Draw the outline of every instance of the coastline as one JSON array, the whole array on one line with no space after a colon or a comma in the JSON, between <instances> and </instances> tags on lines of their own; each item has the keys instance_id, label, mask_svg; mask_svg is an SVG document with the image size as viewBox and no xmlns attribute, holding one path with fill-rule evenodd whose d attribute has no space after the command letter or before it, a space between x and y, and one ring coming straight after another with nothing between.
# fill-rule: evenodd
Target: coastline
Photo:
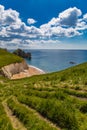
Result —
<instances>
[{"instance_id":1,"label":"coastline","mask_svg":"<svg viewBox=\"0 0 87 130\"><path fill-rule=\"evenodd\" d=\"M39 68L35 66L29 65L30 68L33 68L37 70L42 73L46 73L46 72Z\"/></svg>"},{"instance_id":2,"label":"coastline","mask_svg":"<svg viewBox=\"0 0 87 130\"><path fill-rule=\"evenodd\" d=\"M10 78L13 79L19 79L32 76L35 75L39 75L47 73L37 67L30 65L29 64L29 68L26 70L24 70L24 71L17 74L15 74Z\"/></svg>"}]
</instances>

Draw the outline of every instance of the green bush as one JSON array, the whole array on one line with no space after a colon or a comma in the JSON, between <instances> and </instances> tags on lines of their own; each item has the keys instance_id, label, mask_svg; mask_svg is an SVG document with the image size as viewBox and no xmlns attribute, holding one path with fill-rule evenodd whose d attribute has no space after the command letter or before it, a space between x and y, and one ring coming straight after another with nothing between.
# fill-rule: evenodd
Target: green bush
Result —
<instances>
[{"instance_id":1,"label":"green bush","mask_svg":"<svg viewBox=\"0 0 87 130\"><path fill-rule=\"evenodd\" d=\"M81 106L80 111L84 113L87 113L87 103L85 103L85 104Z\"/></svg>"},{"instance_id":2,"label":"green bush","mask_svg":"<svg viewBox=\"0 0 87 130\"><path fill-rule=\"evenodd\" d=\"M60 79L60 81L65 81L66 80L66 76L64 75L62 75Z\"/></svg>"}]
</instances>

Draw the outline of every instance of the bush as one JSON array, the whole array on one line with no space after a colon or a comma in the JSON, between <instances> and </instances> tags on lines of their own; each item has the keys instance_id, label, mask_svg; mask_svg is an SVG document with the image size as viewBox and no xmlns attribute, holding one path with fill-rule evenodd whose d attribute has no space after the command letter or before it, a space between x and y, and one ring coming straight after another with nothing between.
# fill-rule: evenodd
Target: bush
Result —
<instances>
[{"instance_id":1,"label":"bush","mask_svg":"<svg viewBox=\"0 0 87 130\"><path fill-rule=\"evenodd\" d=\"M76 85L75 90L80 90L80 88L81 87L77 86Z\"/></svg>"},{"instance_id":2,"label":"bush","mask_svg":"<svg viewBox=\"0 0 87 130\"><path fill-rule=\"evenodd\" d=\"M87 113L87 104L83 104L85 105L81 106L80 111L84 113Z\"/></svg>"},{"instance_id":3,"label":"bush","mask_svg":"<svg viewBox=\"0 0 87 130\"><path fill-rule=\"evenodd\" d=\"M65 81L66 79L65 75L62 75L60 79L60 81Z\"/></svg>"}]
</instances>

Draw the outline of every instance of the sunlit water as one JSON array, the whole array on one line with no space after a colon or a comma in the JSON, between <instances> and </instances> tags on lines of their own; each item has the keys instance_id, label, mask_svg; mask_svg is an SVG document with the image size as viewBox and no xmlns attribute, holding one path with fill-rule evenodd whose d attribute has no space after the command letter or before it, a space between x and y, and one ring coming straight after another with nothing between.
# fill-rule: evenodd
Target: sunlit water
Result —
<instances>
[{"instance_id":1,"label":"sunlit water","mask_svg":"<svg viewBox=\"0 0 87 130\"><path fill-rule=\"evenodd\" d=\"M45 71L46 72L51 72L63 70L72 66L82 63L87 61L87 50L27 50L27 52L31 52L32 56L31 60L26 60L28 64L35 66Z\"/></svg>"}]
</instances>

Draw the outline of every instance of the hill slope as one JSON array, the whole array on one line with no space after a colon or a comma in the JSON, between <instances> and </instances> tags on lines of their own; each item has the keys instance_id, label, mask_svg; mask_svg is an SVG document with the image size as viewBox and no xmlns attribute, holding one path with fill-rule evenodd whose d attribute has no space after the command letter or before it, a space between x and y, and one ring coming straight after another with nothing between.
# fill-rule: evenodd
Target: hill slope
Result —
<instances>
[{"instance_id":1,"label":"hill slope","mask_svg":"<svg viewBox=\"0 0 87 130\"><path fill-rule=\"evenodd\" d=\"M27 64L23 58L20 58L20 57L8 52L9 51L3 50L5 49L0 49L0 74L5 76L6 77L10 78L11 80L11 77L15 74L19 74L17 73L23 72L29 68Z\"/></svg>"},{"instance_id":2,"label":"hill slope","mask_svg":"<svg viewBox=\"0 0 87 130\"><path fill-rule=\"evenodd\" d=\"M0 68L7 65L14 63L18 63L17 62L19 63L23 61L23 59L15 55L10 53L7 51L3 49L0 49Z\"/></svg>"},{"instance_id":3,"label":"hill slope","mask_svg":"<svg viewBox=\"0 0 87 130\"><path fill-rule=\"evenodd\" d=\"M66 70L54 73L36 76L35 76L28 78L17 80L9 80L5 78L1 77L0 78L0 129L2 130L6 129L7 130L20 130L24 129L29 130L86 130L87 128L87 68L87 63L85 63L80 65L70 68ZM12 121L12 117L13 119L15 114L16 122ZM20 122L18 126L17 122ZM19 127L14 127L15 125Z\"/></svg>"}]
</instances>

